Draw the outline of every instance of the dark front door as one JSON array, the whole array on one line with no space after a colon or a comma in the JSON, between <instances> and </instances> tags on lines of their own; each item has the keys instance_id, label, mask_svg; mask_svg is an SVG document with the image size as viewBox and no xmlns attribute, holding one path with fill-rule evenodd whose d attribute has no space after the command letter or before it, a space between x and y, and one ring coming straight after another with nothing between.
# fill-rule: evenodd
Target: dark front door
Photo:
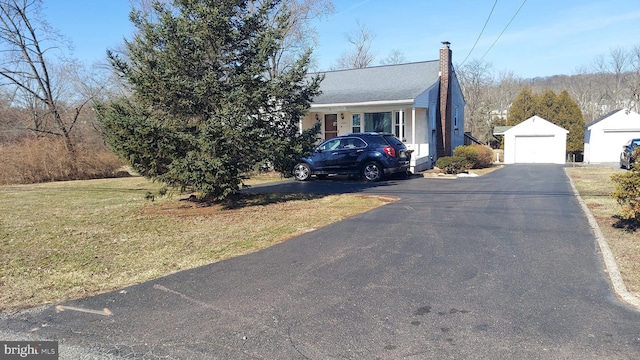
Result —
<instances>
[{"instance_id":1,"label":"dark front door","mask_svg":"<svg viewBox=\"0 0 640 360\"><path fill-rule=\"evenodd\" d=\"M324 117L325 132L324 133L324 139L327 140L336 136L337 136L337 114L326 114Z\"/></svg>"}]
</instances>

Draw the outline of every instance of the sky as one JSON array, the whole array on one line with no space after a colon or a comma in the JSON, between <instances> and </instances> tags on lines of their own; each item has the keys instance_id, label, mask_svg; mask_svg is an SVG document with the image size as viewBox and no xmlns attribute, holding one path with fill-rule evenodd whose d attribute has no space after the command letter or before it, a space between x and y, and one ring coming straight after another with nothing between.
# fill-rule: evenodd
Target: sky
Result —
<instances>
[{"instance_id":1,"label":"sky","mask_svg":"<svg viewBox=\"0 0 640 360\"><path fill-rule=\"evenodd\" d=\"M375 36L371 48L375 58L373 65L378 65L393 50L400 51L409 62L437 60L442 41L450 41L454 65L458 67L479 60L490 64L493 73L512 72L515 76L526 78L575 74L593 64L599 56L608 57L613 49L631 50L640 44L640 1L634 0L333 0L336 10L334 14L312 23L318 34L318 45L314 50L319 70L329 70L342 53L350 49L345 36L358 31L358 21ZM130 38L133 29L129 21L130 0L44 0L43 14L49 23L74 44L73 56L88 63L104 62L106 49L118 47L124 38Z\"/></svg>"}]
</instances>

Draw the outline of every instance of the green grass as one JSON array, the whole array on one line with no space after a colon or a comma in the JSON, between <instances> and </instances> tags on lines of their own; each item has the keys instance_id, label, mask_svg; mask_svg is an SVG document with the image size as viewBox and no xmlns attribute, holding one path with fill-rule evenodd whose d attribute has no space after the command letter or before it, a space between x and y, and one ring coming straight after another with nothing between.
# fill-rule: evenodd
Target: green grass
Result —
<instances>
[{"instance_id":1,"label":"green grass","mask_svg":"<svg viewBox=\"0 0 640 360\"><path fill-rule=\"evenodd\" d=\"M356 195L346 195L321 197L300 194L288 195L265 195L242 197L232 204L207 206L183 200L187 195L175 194L150 201L148 194L157 192L161 186L140 177L51 183L0 187L0 248L0 311L9 311L76 298L123 287L182 270L207 264L262 249L295 236L385 204L394 199ZM318 208L323 208L325 216L316 216Z\"/></svg>"}]
</instances>

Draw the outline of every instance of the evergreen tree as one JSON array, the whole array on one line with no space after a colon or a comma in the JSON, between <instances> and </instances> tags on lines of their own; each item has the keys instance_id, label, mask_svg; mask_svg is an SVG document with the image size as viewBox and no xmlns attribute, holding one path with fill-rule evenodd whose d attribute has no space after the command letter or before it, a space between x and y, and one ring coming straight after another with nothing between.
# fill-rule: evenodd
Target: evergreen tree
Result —
<instances>
[{"instance_id":1,"label":"evergreen tree","mask_svg":"<svg viewBox=\"0 0 640 360\"><path fill-rule=\"evenodd\" d=\"M568 130L569 132L567 139L567 152L575 154L584 151L584 130L585 122L581 111L578 105L570 96L567 90L563 90L557 97L557 114L554 123Z\"/></svg>"},{"instance_id":2,"label":"evergreen tree","mask_svg":"<svg viewBox=\"0 0 640 360\"><path fill-rule=\"evenodd\" d=\"M514 126L522 122L535 115L536 115L537 105L536 98L532 92L531 87L527 86L521 90L521 92L517 95L509 109L506 125L509 126Z\"/></svg>"},{"instance_id":3,"label":"evergreen tree","mask_svg":"<svg viewBox=\"0 0 640 360\"><path fill-rule=\"evenodd\" d=\"M108 142L115 152L127 160L141 174L183 189L193 189L202 197L222 199L240 189L242 174L268 160L279 172L288 173L296 156L309 150L313 145L318 128L300 134L297 126L300 118L306 113L314 96L318 94L320 78L305 79L311 51L306 52L289 70L270 78L268 58L278 50L289 18L286 11L281 12L274 23L270 18L280 1L214 0L174 0L170 4L166 1L154 1L150 12L132 11L130 18L138 31L130 41L125 41L126 57L108 52L112 67L131 85L132 97L100 106L99 112Z\"/></svg>"},{"instance_id":4,"label":"evergreen tree","mask_svg":"<svg viewBox=\"0 0 640 360\"><path fill-rule=\"evenodd\" d=\"M535 115L536 115L555 124L558 124L555 120L557 116L558 112L558 101L557 96L554 91L548 89L542 93L538 95L534 95L535 103Z\"/></svg>"}]
</instances>

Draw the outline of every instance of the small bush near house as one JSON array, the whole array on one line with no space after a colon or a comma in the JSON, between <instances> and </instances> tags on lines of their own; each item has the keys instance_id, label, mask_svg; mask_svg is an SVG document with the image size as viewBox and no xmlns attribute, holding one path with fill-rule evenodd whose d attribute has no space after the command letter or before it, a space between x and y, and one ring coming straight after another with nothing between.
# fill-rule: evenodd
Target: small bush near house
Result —
<instances>
[{"instance_id":1,"label":"small bush near house","mask_svg":"<svg viewBox=\"0 0 640 360\"><path fill-rule=\"evenodd\" d=\"M436 162L436 166L440 169L447 174L457 174L461 172L467 171L473 167L473 163L468 160L467 158L458 156L452 156L450 157L443 157L439 158Z\"/></svg>"},{"instance_id":2,"label":"small bush near house","mask_svg":"<svg viewBox=\"0 0 640 360\"><path fill-rule=\"evenodd\" d=\"M465 158L473 164L472 167L477 169L484 168L491 166L493 162L493 151L488 147L480 145L469 145L467 146L459 146L454 149L453 156L461 157Z\"/></svg>"}]
</instances>

